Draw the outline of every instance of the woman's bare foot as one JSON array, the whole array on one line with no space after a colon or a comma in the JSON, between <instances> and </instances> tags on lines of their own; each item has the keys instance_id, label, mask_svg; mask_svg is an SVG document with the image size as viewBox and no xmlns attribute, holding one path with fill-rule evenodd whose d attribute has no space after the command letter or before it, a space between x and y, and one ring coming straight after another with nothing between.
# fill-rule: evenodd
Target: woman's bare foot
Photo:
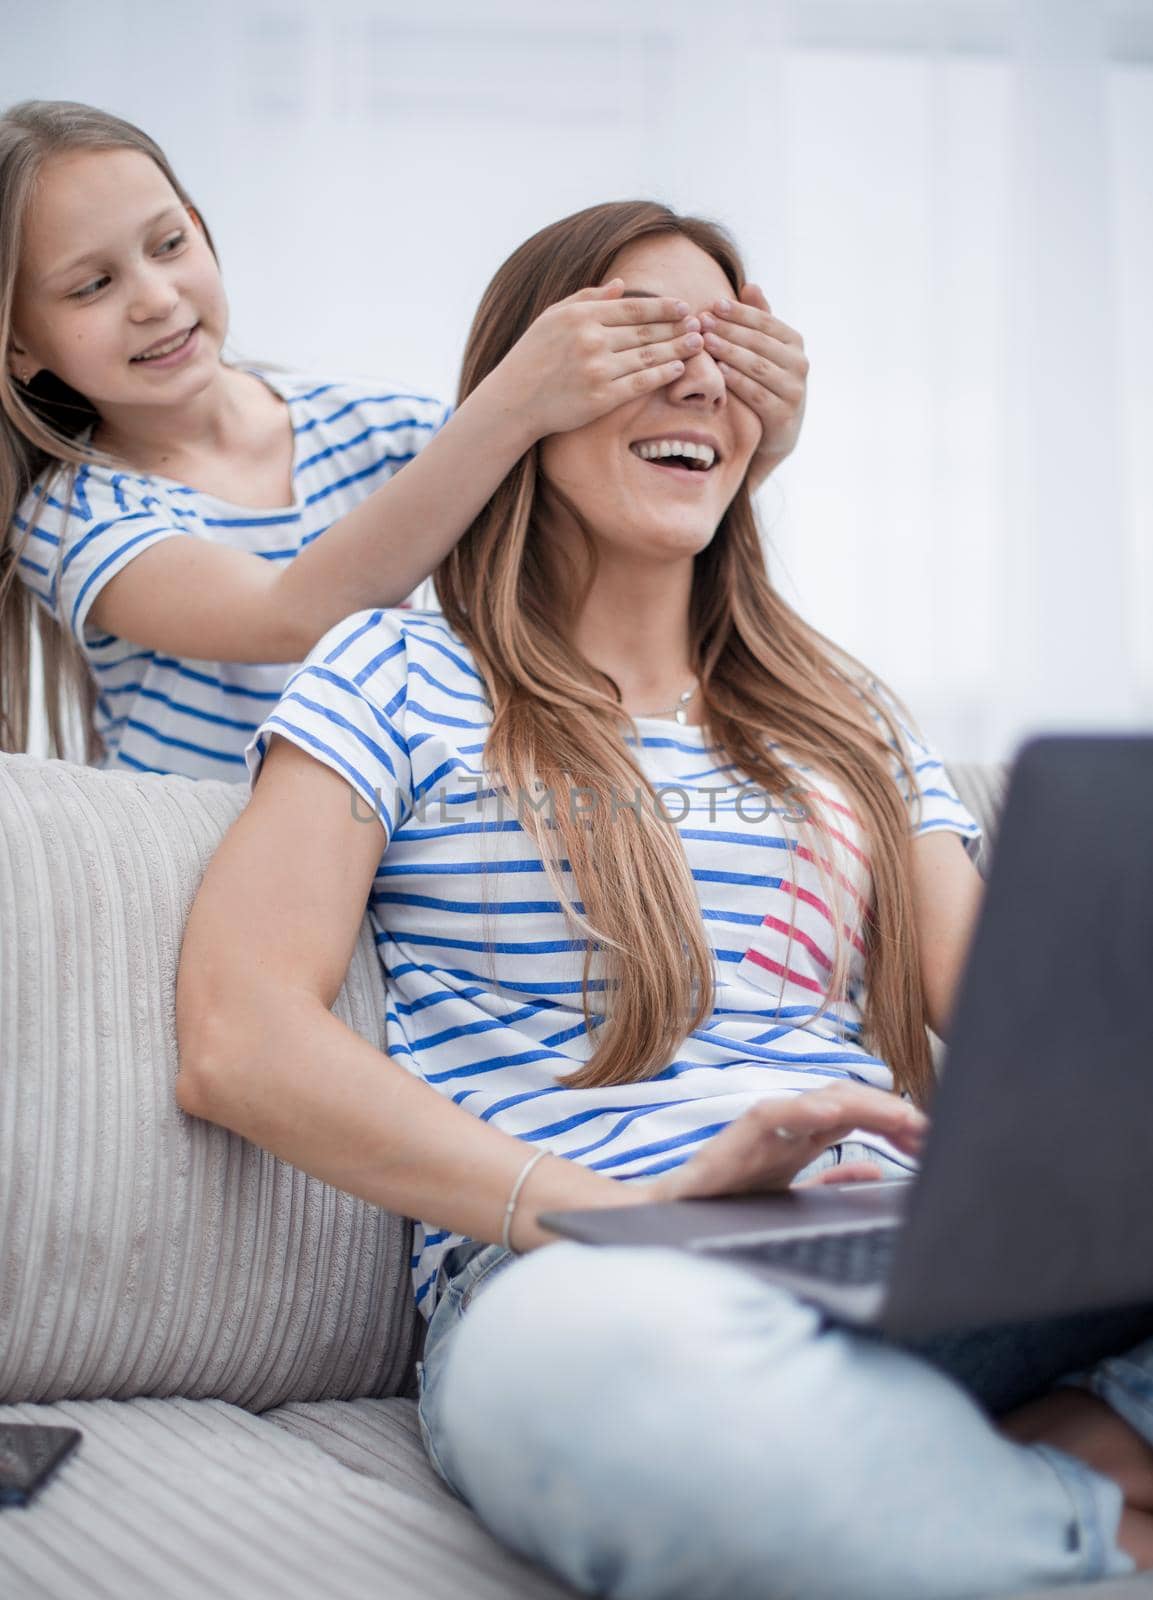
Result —
<instances>
[{"instance_id":1,"label":"woman's bare foot","mask_svg":"<svg viewBox=\"0 0 1153 1600\"><path fill-rule=\"evenodd\" d=\"M1125 1499L1117 1543L1133 1558L1139 1571L1153 1569L1153 1447L1103 1400L1078 1388L1059 1388L997 1419L998 1430L1020 1443L1046 1442L1081 1460L1120 1485Z\"/></svg>"},{"instance_id":2,"label":"woman's bare foot","mask_svg":"<svg viewBox=\"0 0 1153 1600\"><path fill-rule=\"evenodd\" d=\"M1153 1514L1137 1510L1127 1506L1123 1509L1117 1537L1117 1541L1121 1548L1134 1559L1137 1571L1153 1570Z\"/></svg>"}]
</instances>

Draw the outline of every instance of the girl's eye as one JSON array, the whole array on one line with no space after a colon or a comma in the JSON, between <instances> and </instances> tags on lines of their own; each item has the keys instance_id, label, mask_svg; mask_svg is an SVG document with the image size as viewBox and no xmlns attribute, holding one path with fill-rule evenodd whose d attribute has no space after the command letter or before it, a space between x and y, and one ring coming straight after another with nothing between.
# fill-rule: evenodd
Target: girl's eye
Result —
<instances>
[{"instance_id":1,"label":"girl's eye","mask_svg":"<svg viewBox=\"0 0 1153 1600\"><path fill-rule=\"evenodd\" d=\"M80 299L84 299L89 297L98 290L107 279L101 278L69 294L68 298Z\"/></svg>"},{"instance_id":2,"label":"girl's eye","mask_svg":"<svg viewBox=\"0 0 1153 1600\"><path fill-rule=\"evenodd\" d=\"M73 292L67 297L80 300L89 298L100 289L105 282L110 281L105 277L101 277ZM169 254L186 242L186 232L180 231L164 241L158 248L157 253Z\"/></svg>"}]
</instances>

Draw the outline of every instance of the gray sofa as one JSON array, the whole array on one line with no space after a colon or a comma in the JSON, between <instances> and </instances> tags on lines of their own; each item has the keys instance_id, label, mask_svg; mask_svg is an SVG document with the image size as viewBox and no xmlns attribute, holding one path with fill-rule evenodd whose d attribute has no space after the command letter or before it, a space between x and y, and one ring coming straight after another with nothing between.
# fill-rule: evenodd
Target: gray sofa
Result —
<instances>
[{"instance_id":1,"label":"gray sofa","mask_svg":"<svg viewBox=\"0 0 1153 1600\"><path fill-rule=\"evenodd\" d=\"M30 1507L0 1511L0 1595L11 1600L355 1600L405 1596L543 1600L573 1592L504 1551L441 1485L424 1458L411 1394L420 1330L408 1289L409 1225L315 1181L223 1130L185 1117L174 1104L173 989L183 924L204 865L245 799L242 789L178 779L116 777L61 763L0 756L0 1421L68 1423L83 1430L83 1445ZM340 1016L380 1046L383 988L366 924L337 1006ZM964 797L985 822L995 816L1001 773L955 768ZM1136 1579L1053 1593L1133 1600L1153 1586Z\"/></svg>"}]
</instances>

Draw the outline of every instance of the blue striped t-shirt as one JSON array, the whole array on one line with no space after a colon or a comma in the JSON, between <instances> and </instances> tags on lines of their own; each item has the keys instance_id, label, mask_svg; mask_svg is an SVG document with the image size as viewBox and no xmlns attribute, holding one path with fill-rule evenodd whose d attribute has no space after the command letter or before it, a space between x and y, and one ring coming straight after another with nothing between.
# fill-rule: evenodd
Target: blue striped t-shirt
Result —
<instances>
[{"instance_id":1,"label":"blue striped t-shirt","mask_svg":"<svg viewBox=\"0 0 1153 1600\"><path fill-rule=\"evenodd\" d=\"M572 936L533 843L516 818L516 803L488 788L481 758L492 715L472 654L438 613L397 610L360 613L330 631L292 679L247 752L254 782L271 735L281 735L346 779L358 816L379 816L388 837L368 905L386 981L386 1048L393 1059L469 1111L529 1143L624 1180L661 1173L682 1162L760 1098L850 1080L892 1089L890 1069L860 1045L864 969L863 912L872 892L863 835L843 790L807 766L791 761L798 793L818 789L831 813L843 915L852 944L851 999L812 1023L830 966L832 914L821 878L794 821L798 794L774 809L708 746L705 730L658 719L637 718L636 759L661 794L663 814L677 828L696 886L717 976L716 1009L654 1078L598 1089L567 1089L562 1079L592 1054L580 1004L583 941ZM981 835L932 750L910 733L917 790L902 785L913 831L950 830L975 843ZM414 1294L425 1316L435 1307L439 1263L461 1236L417 1222L413 1263ZM860 1131L852 1136L910 1166L909 1159L878 1135ZM796 859L796 928L789 944L793 900L788 854Z\"/></svg>"},{"instance_id":2,"label":"blue striped t-shirt","mask_svg":"<svg viewBox=\"0 0 1153 1600\"><path fill-rule=\"evenodd\" d=\"M245 779L244 750L264 715L276 704L295 663L256 664L180 659L102 632L88 623L88 612L105 584L138 555L163 540L186 534L252 552L270 561L288 561L375 490L416 453L445 420L449 408L434 399L397 392L364 380L318 382L314 377L249 368L287 402L294 436L293 505L265 510L242 507L165 478L81 465L68 507L58 497L67 487L67 473L57 479L51 497L43 497L44 474L21 502L14 520L19 535L36 523L17 565L21 577L77 640L95 676L99 692L95 720L106 747L105 766L118 771L160 772L237 781Z\"/></svg>"}]
</instances>

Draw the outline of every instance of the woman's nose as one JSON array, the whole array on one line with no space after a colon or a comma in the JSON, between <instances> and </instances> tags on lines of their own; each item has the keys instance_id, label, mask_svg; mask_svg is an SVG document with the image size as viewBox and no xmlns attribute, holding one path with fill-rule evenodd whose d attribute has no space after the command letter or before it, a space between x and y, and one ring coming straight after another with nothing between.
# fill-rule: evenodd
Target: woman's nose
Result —
<instances>
[{"instance_id":1,"label":"woman's nose","mask_svg":"<svg viewBox=\"0 0 1153 1600\"><path fill-rule=\"evenodd\" d=\"M669 385L670 397L677 400L702 402L714 407L725 405L727 393L724 378L714 357L703 349L686 361L685 371Z\"/></svg>"}]
</instances>

